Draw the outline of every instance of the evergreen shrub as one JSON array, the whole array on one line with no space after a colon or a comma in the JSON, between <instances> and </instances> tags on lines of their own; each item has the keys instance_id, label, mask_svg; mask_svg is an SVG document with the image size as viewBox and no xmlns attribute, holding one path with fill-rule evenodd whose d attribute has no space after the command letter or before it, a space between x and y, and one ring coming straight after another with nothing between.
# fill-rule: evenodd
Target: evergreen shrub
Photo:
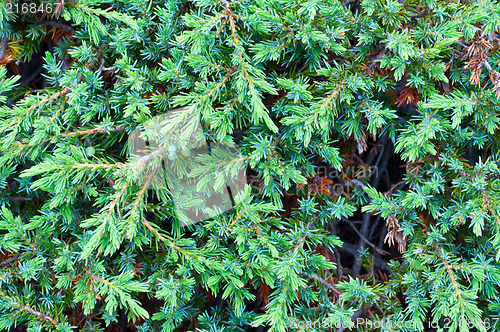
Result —
<instances>
[{"instance_id":1,"label":"evergreen shrub","mask_svg":"<svg viewBox=\"0 0 500 332\"><path fill-rule=\"evenodd\" d=\"M72 0L36 2L3 1L0 10L0 330L115 331L354 331L498 331L500 314L500 145L500 4L490 0L259 0L122 0L118 1ZM152 183L168 162L175 163L190 154L186 141L199 125L207 150L194 158L192 167L174 166L177 175L198 177L192 194L176 197L172 179L166 176L166 187ZM185 224L179 210L203 211L203 187L221 191L242 166L246 185L232 196L229 210L213 210L208 218ZM171 148L164 135L177 127L166 120L148 127L152 118L177 120L180 147ZM141 168L128 143L137 131L144 145ZM231 155L217 149L220 144L239 150L224 163L213 163ZM167 116L186 109L192 116Z\"/></svg>"}]
</instances>

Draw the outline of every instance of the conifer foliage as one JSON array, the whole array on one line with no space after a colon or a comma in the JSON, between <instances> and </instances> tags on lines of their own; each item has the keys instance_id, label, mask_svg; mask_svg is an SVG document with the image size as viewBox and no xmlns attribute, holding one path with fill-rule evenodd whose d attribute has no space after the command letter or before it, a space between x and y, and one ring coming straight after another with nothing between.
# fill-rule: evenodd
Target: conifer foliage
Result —
<instances>
[{"instance_id":1,"label":"conifer foliage","mask_svg":"<svg viewBox=\"0 0 500 332\"><path fill-rule=\"evenodd\" d=\"M117 1L71 0L40 2L34 8L26 2L3 1L0 10L0 330L111 331L306 331L355 330L384 331L424 331L434 327L455 331L500 331L500 130L500 3L488 0L298 0L123 0ZM219 173L237 173L237 165L243 165L248 182L231 209L187 226L178 217L171 187L150 187L153 176L136 170L137 163L126 142L135 129L141 129L145 140L159 134L147 127L148 120L187 108L198 116L183 119L187 129L202 125L205 140L213 147L220 143L239 147L240 156L211 171L196 169L200 187L225 182ZM158 138L158 148L172 161L183 157ZM195 209L202 203L194 197L184 197L183 206ZM141 161L154 159L151 152Z\"/></svg>"}]
</instances>

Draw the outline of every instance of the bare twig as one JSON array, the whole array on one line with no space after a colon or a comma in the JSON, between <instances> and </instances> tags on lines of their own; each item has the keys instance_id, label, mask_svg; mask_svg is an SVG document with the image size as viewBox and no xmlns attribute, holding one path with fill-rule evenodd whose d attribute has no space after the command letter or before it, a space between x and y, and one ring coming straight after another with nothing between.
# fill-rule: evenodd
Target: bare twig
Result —
<instances>
[{"instance_id":1,"label":"bare twig","mask_svg":"<svg viewBox=\"0 0 500 332\"><path fill-rule=\"evenodd\" d=\"M127 164L118 163L114 164L100 164L80 163L76 163L78 164L66 165L62 165L61 169L62 168L66 168L64 167L70 166L71 169L86 169L84 168L93 169L115 169L123 168L127 166Z\"/></svg>"},{"instance_id":2,"label":"bare twig","mask_svg":"<svg viewBox=\"0 0 500 332\"><path fill-rule=\"evenodd\" d=\"M441 249L437 243L436 241L435 244L435 248L437 256L442 260L444 268L445 268L450 278L451 283L457 295L461 300L462 296L461 292L459 288L459 284L456 281L455 276L452 271L453 268L443 256L441 252Z\"/></svg>"},{"instance_id":3,"label":"bare twig","mask_svg":"<svg viewBox=\"0 0 500 332\"><path fill-rule=\"evenodd\" d=\"M355 179L348 181L352 184L360 186L365 193L367 193L367 188L363 183L356 179Z\"/></svg>"},{"instance_id":4,"label":"bare twig","mask_svg":"<svg viewBox=\"0 0 500 332\"><path fill-rule=\"evenodd\" d=\"M47 321L54 325L58 325L59 323L54 319L48 315L38 311L30 306L21 304L21 303L10 296L9 296L1 291L0 292L0 296L12 302L11 306L15 308L18 308L19 310L28 312L36 316L39 320L43 321Z\"/></svg>"},{"instance_id":5,"label":"bare twig","mask_svg":"<svg viewBox=\"0 0 500 332\"><path fill-rule=\"evenodd\" d=\"M144 184L140 190L135 201L132 209L130 213L130 217L133 218L135 213L138 209L144 195L149 187L150 184L152 180L156 175L156 173L161 164L160 164L155 167L154 168L148 176Z\"/></svg>"},{"instance_id":6,"label":"bare twig","mask_svg":"<svg viewBox=\"0 0 500 332\"><path fill-rule=\"evenodd\" d=\"M337 289L330 283L323 278L314 274L302 273L302 276L315 280L326 286L328 290L329 290L337 294L338 295L340 295L340 291Z\"/></svg>"},{"instance_id":7,"label":"bare twig","mask_svg":"<svg viewBox=\"0 0 500 332\"><path fill-rule=\"evenodd\" d=\"M490 65L486 59L483 63L483 64L488 70L489 71L493 70L492 69Z\"/></svg>"},{"instance_id":8,"label":"bare twig","mask_svg":"<svg viewBox=\"0 0 500 332\"><path fill-rule=\"evenodd\" d=\"M30 313L36 316L39 320L43 321L47 321L54 325L58 325L58 322L54 319L49 316L38 311L26 305L19 305L18 307L21 311L25 311Z\"/></svg>"},{"instance_id":9,"label":"bare twig","mask_svg":"<svg viewBox=\"0 0 500 332\"><path fill-rule=\"evenodd\" d=\"M0 59L4 57L6 49L7 45L7 38L5 37L1 39L0 40Z\"/></svg>"},{"instance_id":10,"label":"bare twig","mask_svg":"<svg viewBox=\"0 0 500 332\"><path fill-rule=\"evenodd\" d=\"M357 228L347 219L343 217L342 220L350 225L353 230L358 234L363 241L371 247L376 252L382 255L388 255L389 253L381 249L380 249L375 245L363 236Z\"/></svg>"},{"instance_id":11,"label":"bare twig","mask_svg":"<svg viewBox=\"0 0 500 332\"><path fill-rule=\"evenodd\" d=\"M98 133L107 133L108 131L104 129L100 128L95 128L93 129L78 130L76 131L66 133L62 133L58 135L54 135L47 138L40 142L39 144L49 142L56 137L70 137L81 136ZM124 131L127 129L121 126L115 126L115 127L109 130L109 132L117 132ZM17 142L18 149L19 148L25 148L33 146L33 145L29 143L25 143ZM22 142L24 142L28 140L27 138L22 140Z\"/></svg>"},{"instance_id":12,"label":"bare twig","mask_svg":"<svg viewBox=\"0 0 500 332\"><path fill-rule=\"evenodd\" d=\"M371 217L369 213L364 213L363 216L363 221L360 232L356 232L360 235L360 237L355 255L355 259L353 267L353 270L354 276L358 276L360 274L361 268L360 253L360 249L364 247L364 243L365 243L364 239L367 234L369 230L369 228Z\"/></svg>"},{"instance_id":13,"label":"bare twig","mask_svg":"<svg viewBox=\"0 0 500 332\"><path fill-rule=\"evenodd\" d=\"M19 203L23 202L27 200L29 200L29 199L22 196L9 196L9 200L15 203Z\"/></svg>"},{"instance_id":14,"label":"bare twig","mask_svg":"<svg viewBox=\"0 0 500 332\"><path fill-rule=\"evenodd\" d=\"M16 261L21 255L22 254L17 254L17 255L7 260L0 262L0 266L4 266L12 263Z\"/></svg>"},{"instance_id":15,"label":"bare twig","mask_svg":"<svg viewBox=\"0 0 500 332\"><path fill-rule=\"evenodd\" d=\"M368 213L363 213L363 222L360 230L359 231L360 238L355 251L355 261L353 267L353 272L356 277L361 272L360 250L366 242L365 240L368 235L370 228L371 215ZM383 153L379 168L379 174L382 174L387 167L390 158L392 154L391 146L388 146ZM380 181L381 176L379 176L372 179L370 185L375 188L377 188ZM364 192L366 193L368 188L358 180L355 179L350 181L352 183L361 186ZM385 135L383 139L385 143L388 137ZM387 144L391 144L389 140ZM370 160L370 166L372 161L374 160ZM377 255L379 253L376 251Z\"/></svg>"},{"instance_id":16,"label":"bare twig","mask_svg":"<svg viewBox=\"0 0 500 332\"><path fill-rule=\"evenodd\" d=\"M362 73L365 74L371 73L376 65L377 65L378 61L379 60L380 60L387 51L387 50L385 47L372 61L368 67L368 68L363 71Z\"/></svg>"},{"instance_id":17,"label":"bare twig","mask_svg":"<svg viewBox=\"0 0 500 332\"><path fill-rule=\"evenodd\" d=\"M425 9L425 10L419 13L415 14L410 17L413 19L415 19L427 16L427 15L432 14L430 13L432 12L427 9Z\"/></svg>"},{"instance_id":18,"label":"bare twig","mask_svg":"<svg viewBox=\"0 0 500 332\"><path fill-rule=\"evenodd\" d=\"M97 133L104 133L108 132L104 129L100 128L93 128L95 129L91 129L83 130L60 134L61 137L73 137L78 135L79 136ZM125 128L121 126L116 126L110 130L108 131L112 132L116 132L125 131Z\"/></svg>"},{"instance_id":19,"label":"bare twig","mask_svg":"<svg viewBox=\"0 0 500 332\"><path fill-rule=\"evenodd\" d=\"M374 265L384 271L388 272L389 274L392 273L392 269L388 266L388 261L385 260L379 257L375 256L374 259ZM354 256L358 253L358 246L350 243L344 242L343 246L339 249L345 252Z\"/></svg>"},{"instance_id":20,"label":"bare twig","mask_svg":"<svg viewBox=\"0 0 500 332\"><path fill-rule=\"evenodd\" d=\"M393 186L392 185L391 189L386 192L386 196L390 197L391 196L392 196L394 190L398 189L398 187L403 186L406 184L406 181L402 180L404 181L401 181L397 183Z\"/></svg>"}]
</instances>

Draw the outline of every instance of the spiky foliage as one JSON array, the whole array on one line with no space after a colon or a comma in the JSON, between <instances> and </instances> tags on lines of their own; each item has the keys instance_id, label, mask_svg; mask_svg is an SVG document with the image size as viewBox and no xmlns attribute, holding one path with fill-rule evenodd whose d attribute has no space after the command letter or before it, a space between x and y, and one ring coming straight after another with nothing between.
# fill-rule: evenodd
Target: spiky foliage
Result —
<instances>
[{"instance_id":1,"label":"spiky foliage","mask_svg":"<svg viewBox=\"0 0 500 332\"><path fill-rule=\"evenodd\" d=\"M115 2L86 0L44 4L41 11L17 14L12 8L23 8L21 2L3 2L0 11L0 204L0 330L23 326L30 330L93 331L115 326L143 331L263 331L327 331L334 328L407 331L449 327L451 331L498 330L500 266L499 76L499 42L500 6L493 1L397 0L340 1L336 0L147 1L123 0ZM238 145L249 182L233 209L186 227L178 217L170 187L149 189L154 175L136 171L137 160L127 148L127 138L137 129L144 130L144 138L158 137L157 151L169 151L170 160L178 158L159 133L147 126L148 120L187 108L197 116L184 119L187 129L201 122L206 142ZM233 160L226 167L196 169L202 185L222 182L221 171L235 172ZM195 209L201 201L188 196L182 204Z\"/></svg>"}]
</instances>

